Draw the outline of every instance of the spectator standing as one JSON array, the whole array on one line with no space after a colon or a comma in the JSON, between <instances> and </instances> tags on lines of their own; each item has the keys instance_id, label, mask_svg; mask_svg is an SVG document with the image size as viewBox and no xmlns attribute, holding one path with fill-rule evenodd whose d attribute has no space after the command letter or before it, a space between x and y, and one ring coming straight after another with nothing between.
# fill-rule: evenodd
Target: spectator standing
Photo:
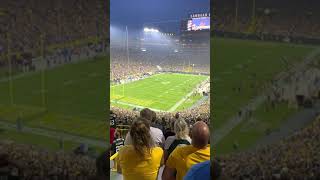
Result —
<instances>
[{"instance_id":1,"label":"spectator standing","mask_svg":"<svg viewBox=\"0 0 320 180\"><path fill-rule=\"evenodd\" d=\"M155 146L163 147L165 140L163 133L160 129L153 127L148 126L150 127L150 132L153 142ZM156 119L156 113L153 111L147 108L146 108L142 110L141 109L140 116L141 117L149 121L148 122L150 125L152 121L154 119ZM132 144L131 133L128 133L125 140L125 145L128 145Z\"/></svg>"},{"instance_id":2,"label":"spectator standing","mask_svg":"<svg viewBox=\"0 0 320 180\"><path fill-rule=\"evenodd\" d=\"M162 180L171 180L175 179L178 180L182 180L190 168L194 165L205 161L210 160L210 144L208 144L210 135L209 127L203 121L199 121L194 124L192 131L192 145L183 146L181 147L177 147L170 155L167 161L166 160L165 168L162 175Z\"/></svg>"},{"instance_id":3,"label":"spectator standing","mask_svg":"<svg viewBox=\"0 0 320 180\"><path fill-rule=\"evenodd\" d=\"M166 139L164 148L165 150L165 156L164 154L165 162L169 156L173 151L176 147L183 145L190 145L191 143L191 139L189 136L189 128L187 123L182 119L177 119L174 124L174 128L175 136L170 136Z\"/></svg>"},{"instance_id":4,"label":"spectator standing","mask_svg":"<svg viewBox=\"0 0 320 180\"><path fill-rule=\"evenodd\" d=\"M154 146L152 138L150 134L150 125L148 120L142 118L138 118L138 119L134 121L131 127L130 131L130 135L132 139L132 145L126 145L120 149L118 157L118 166L119 164L118 171L123 173L124 180L156 180L158 173L163 157L163 152L162 148Z\"/></svg>"}]
</instances>

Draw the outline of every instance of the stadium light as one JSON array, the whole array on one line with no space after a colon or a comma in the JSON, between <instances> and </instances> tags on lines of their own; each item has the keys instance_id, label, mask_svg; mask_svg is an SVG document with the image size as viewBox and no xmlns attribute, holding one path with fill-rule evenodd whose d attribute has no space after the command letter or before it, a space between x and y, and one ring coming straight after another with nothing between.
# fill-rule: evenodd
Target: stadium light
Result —
<instances>
[{"instance_id":1,"label":"stadium light","mask_svg":"<svg viewBox=\"0 0 320 180\"><path fill-rule=\"evenodd\" d=\"M147 28L144 28L144 32L154 32L158 33L160 31L157 29L149 28L145 27Z\"/></svg>"},{"instance_id":2,"label":"stadium light","mask_svg":"<svg viewBox=\"0 0 320 180\"><path fill-rule=\"evenodd\" d=\"M142 53L143 52L146 52L146 48L141 48Z\"/></svg>"}]
</instances>

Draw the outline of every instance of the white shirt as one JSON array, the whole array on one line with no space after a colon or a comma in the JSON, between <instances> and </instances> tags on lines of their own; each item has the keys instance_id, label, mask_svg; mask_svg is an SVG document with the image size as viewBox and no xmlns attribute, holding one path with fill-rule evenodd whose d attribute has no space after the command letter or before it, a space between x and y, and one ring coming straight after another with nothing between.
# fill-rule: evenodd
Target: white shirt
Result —
<instances>
[{"instance_id":1,"label":"white shirt","mask_svg":"<svg viewBox=\"0 0 320 180\"><path fill-rule=\"evenodd\" d=\"M163 146L164 142L165 142L165 138L162 132L159 128L150 127L150 133L152 138L155 143L156 144L162 146ZM130 134L130 133L131 132L127 133L125 141L125 145L128 145L132 144L132 140Z\"/></svg>"}]
</instances>

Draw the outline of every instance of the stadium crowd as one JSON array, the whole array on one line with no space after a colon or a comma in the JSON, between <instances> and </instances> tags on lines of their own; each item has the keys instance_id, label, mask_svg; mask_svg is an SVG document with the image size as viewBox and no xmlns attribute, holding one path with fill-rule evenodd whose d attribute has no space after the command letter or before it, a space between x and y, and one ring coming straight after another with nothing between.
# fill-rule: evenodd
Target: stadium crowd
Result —
<instances>
[{"instance_id":1,"label":"stadium crowd","mask_svg":"<svg viewBox=\"0 0 320 180\"><path fill-rule=\"evenodd\" d=\"M208 99L201 104L191 109L182 111L178 113L180 118L182 118L190 125L194 124L197 120L201 120L205 122L209 125L210 125L210 99ZM139 112L116 107L111 107L111 116L115 117L115 122L119 125L131 125L131 124L136 117L138 117L139 113ZM164 112L156 112L157 116L157 117L154 122L154 123L163 127L162 129L165 129L170 128L170 124L175 120L176 113Z\"/></svg>"},{"instance_id":2,"label":"stadium crowd","mask_svg":"<svg viewBox=\"0 0 320 180\"><path fill-rule=\"evenodd\" d=\"M196 62L198 64L194 64L194 59L209 59L209 57L203 57L207 55L204 53L195 54L194 52L182 52L182 53L171 51L173 52L163 51L142 51L139 49L134 48L130 48L129 53L129 60L125 49L117 47L111 47L110 50L111 60L110 71L111 81L114 83L119 83L129 79L129 80L142 78L147 75L150 75L158 71L186 72L187 71L195 73L200 73L209 74L210 72L209 66L207 64L203 64Z\"/></svg>"},{"instance_id":3,"label":"stadium crowd","mask_svg":"<svg viewBox=\"0 0 320 180\"><path fill-rule=\"evenodd\" d=\"M298 71L290 74L290 76L286 78L282 81L277 81L273 82L272 87L271 93L268 97L268 102L272 104L273 103L277 103L286 102L289 106L294 107L303 106L308 104L311 105L317 100L319 96L320 82L320 72L316 65L312 65L302 71Z\"/></svg>"},{"instance_id":4,"label":"stadium crowd","mask_svg":"<svg viewBox=\"0 0 320 180\"><path fill-rule=\"evenodd\" d=\"M1 24L0 29L0 53L7 51L7 39L6 34L10 33L11 51L14 52L20 52L34 50L39 47L40 37L41 34L45 34L45 41L47 46L54 44L64 43L68 41L83 39L90 37L107 35L107 25L108 21L106 9L107 2L96 0L93 2L82 0L72 0L67 2L61 1L62 0L53 2L49 0L37 1L1 1L0 20Z\"/></svg>"},{"instance_id":5,"label":"stadium crowd","mask_svg":"<svg viewBox=\"0 0 320 180\"><path fill-rule=\"evenodd\" d=\"M61 180L65 179L84 180L99 180L107 177L107 153L102 153L96 160L86 156L72 154L61 151L53 152L39 148L35 146L22 144L17 144L11 141L0 141L0 178L32 180Z\"/></svg>"},{"instance_id":6,"label":"stadium crowd","mask_svg":"<svg viewBox=\"0 0 320 180\"><path fill-rule=\"evenodd\" d=\"M54 64L50 60L60 56L66 59L72 56L79 56L79 52L88 51L94 51L98 49L105 49L108 35L107 31L108 15L106 11L106 2L98 0L89 2L84 0L74 0L66 2L62 1L51 1L45 0L40 2L32 1L1 1L0 18L0 70L7 71L7 67L9 63L8 58L9 53L13 73L23 72L37 69L37 64L33 61L41 56L41 49L44 49L43 54L46 57L47 65Z\"/></svg>"},{"instance_id":7,"label":"stadium crowd","mask_svg":"<svg viewBox=\"0 0 320 180\"><path fill-rule=\"evenodd\" d=\"M223 155L216 157L217 161L217 165L220 169L219 174L221 180L236 179L309 179L313 180L319 179L320 175L320 119L319 117L307 127L280 141L280 142L248 151L244 152L233 153L228 155Z\"/></svg>"},{"instance_id":8,"label":"stadium crowd","mask_svg":"<svg viewBox=\"0 0 320 180\"><path fill-rule=\"evenodd\" d=\"M196 174L200 169L205 173L207 180L210 175L210 135L209 126L203 121L199 119L191 126L182 118L177 113L174 118L169 127L171 128L163 132L163 127L159 126L161 124L155 124L158 115L152 110L145 108L135 117L130 126L129 132L122 133L115 122L116 117L112 113L111 116L110 143L112 143L111 147L110 155L118 154L115 161L116 167L118 172L123 174L124 179L156 179L159 173L160 166L165 166L162 175L162 179L166 180L173 179L177 179L181 180L185 178L191 179L195 179ZM192 170L194 165L202 166L196 170Z\"/></svg>"},{"instance_id":9,"label":"stadium crowd","mask_svg":"<svg viewBox=\"0 0 320 180\"><path fill-rule=\"evenodd\" d=\"M237 5L236 1L229 0L212 3L214 9L214 26L218 31L233 32L241 32L246 33L283 35L293 37L307 37L320 38L320 24L318 20L320 16L319 12L317 8L319 6L319 2L315 1L310 1L306 2L300 1L291 1L285 0L280 2L275 0L267 1L257 1L255 5L255 11L252 10L253 2L251 1L242 2Z\"/></svg>"}]
</instances>

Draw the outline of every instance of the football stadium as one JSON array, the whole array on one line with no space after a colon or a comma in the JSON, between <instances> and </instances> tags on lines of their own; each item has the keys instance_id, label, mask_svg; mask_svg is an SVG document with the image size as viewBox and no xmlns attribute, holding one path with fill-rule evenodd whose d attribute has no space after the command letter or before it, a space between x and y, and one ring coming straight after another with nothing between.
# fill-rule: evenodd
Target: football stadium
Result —
<instances>
[{"instance_id":1,"label":"football stadium","mask_svg":"<svg viewBox=\"0 0 320 180\"><path fill-rule=\"evenodd\" d=\"M214 10L213 30L211 34L211 50L214 62L211 69L213 76L213 130L212 134L213 140L213 156L218 170L213 173L221 179L306 179L319 178L318 167L315 162L319 162L319 120L319 62L320 58L319 43L319 14L317 8L320 2L312 1L305 2L299 1L268 1L260 0L246 1L228 0L226 1L216 1L211 5Z\"/></svg>"},{"instance_id":2,"label":"football stadium","mask_svg":"<svg viewBox=\"0 0 320 180\"><path fill-rule=\"evenodd\" d=\"M107 144L106 101L107 97L106 72L109 62L108 47L107 8L107 1L85 1L81 0L61 1L45 1L2 1L0 11L0 134L1 178L8 179L89 179L97 176L97 172L101 173L100 167L96 167L96 159L101 162L100 154L106 150Z\"/></svg>"},{"instance_id":3,"label":"football stadium","mask_svg":"<svg viewBox=\"0 0 320 180\"><path fill-rule=\"evenodd\" d=\"M182 179L186 174L175 167L178 155L184 151L191 156L199 152L200 156L190 161L190 166L206 161L210 163L210 39L210 23L209 2L205 1L199 3L195 1L184 2L158 1L158 5L163 12L169 6L183 12L179 12L175 15L166 16L161 13L152 14L148 8L158 11L160 10L152 6L147 8L145 1L137 2L114 2L110 19L110 131L110 177L115 180L136 178L141 179L170 179L173 171L177 173L178 179ZM143 8L138 14L130 14L132 8ZM156 19L152 21L146 20L138 25L140 19L148 19L144 17ZM151 154L139 151L140 148L150 150ZM130 21L118 17L125 13ZM196 146L197 141L202 141L202 145ZM181 167L185 160L181 159ZM191 147L192 151L188 151Z\"/></svg>"}]
</instances>

